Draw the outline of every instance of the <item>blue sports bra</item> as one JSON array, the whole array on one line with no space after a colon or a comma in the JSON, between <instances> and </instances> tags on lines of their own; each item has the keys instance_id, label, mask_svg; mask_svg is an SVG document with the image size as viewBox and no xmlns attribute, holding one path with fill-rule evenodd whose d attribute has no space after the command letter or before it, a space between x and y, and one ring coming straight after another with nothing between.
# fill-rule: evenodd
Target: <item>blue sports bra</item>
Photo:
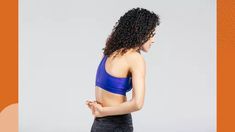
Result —
<instances>
[{"instance_id":1,"label":"blue sports bra","mask_svg":"<svg viewBox=\"0 0 235 132\"><path fill-rule=\"evenodd\" d=\"M105 63L107 59L107 58L106 54L102 59L98 67L96 74L96 80L95 85L100 87L105 90L113 93L120 94L126 96L126 92L130 91L132 88L132 80L131 76L123 78L121 77L115 77L111 75L108 73L107 72L105 68Z\"/></svg>"}]
</instances>

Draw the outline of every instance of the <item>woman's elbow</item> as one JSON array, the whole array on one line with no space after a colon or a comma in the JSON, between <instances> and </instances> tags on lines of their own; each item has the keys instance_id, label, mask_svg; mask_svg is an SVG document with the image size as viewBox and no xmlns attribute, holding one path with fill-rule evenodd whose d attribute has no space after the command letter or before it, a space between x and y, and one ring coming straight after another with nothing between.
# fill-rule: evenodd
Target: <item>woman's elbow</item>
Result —
<instances>
[{"instance_id":1,"label":"woman's elbow","mask_svg":"<svg viewBox=\"0 0 235 132\"><path fill-rule=\"evenodd\" d=\"M143 102L141 102L135 101L135 107L137 111L142 109L143 107Z\"/></svg>"}]
</instances>

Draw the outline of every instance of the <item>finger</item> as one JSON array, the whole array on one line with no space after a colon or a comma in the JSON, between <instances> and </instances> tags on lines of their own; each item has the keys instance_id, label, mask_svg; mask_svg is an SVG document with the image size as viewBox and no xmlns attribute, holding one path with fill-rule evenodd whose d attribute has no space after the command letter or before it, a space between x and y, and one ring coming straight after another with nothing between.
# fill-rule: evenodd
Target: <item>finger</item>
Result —
<instances>
[{"instance_id":1,"label":"finger","mask_svg":"<svg viewBox=\"0 0 235 132\"><path fill-rule=\"evenodd\" d=\"M93 104L90 105L90 106L92 110L95 110L96 108L97 107Z\"/></svg>"},{"instance_id":2,"label":"finger","mask_svg":"<svg viewBox=\"0 0 235 132\"><path fill-rule=\"evenodd\" d=\"M92 115L95 115L95 110L93 106L91 107L92 109Z\"/></svg>"},{"instance_id":3,"label":"finger","mask_svg":"<svg viewBox=\"0 0 235 132\"><path fill-rule=\"evenodd\" d=\"M87 101L86 104L89 105L94 102L90 101Z\"/></svg>"},{"instance_id":4,"label":"finger","mask_svg":"<svg viewBox=\"0 0 235 132\"><path fill-rule=\"evenodd\" d=\"M91 105L86 105L90 108L91 108Z\"/></svg>"},{"instance_id":5,"label":"finger","mask_svg":"<svg viewBox=\"0 0 235 132\"><path fill-rule=\"evenodd\" d=\"M88 99L87 101L86 99L85 104L88 105L89 103Z\"/></svg>"},{"instance_id":6,"label":"finger","mask_svg":"<svg viewBox=\"0 0 235 132\"><path fill-rule=\"evenodd\" d=\"M93 102L90 100L86 100L86 102Z\"/></svg>"},{"instance_id":7,"label":"finger","mask_svg":"<svg viewBox=\"0 0 235 132\"><path fill-rule=\"evenodd\" d=\"M98 104L96 102L92 102L91 104L90 102L90 105L95 106Z\"/></svg>"},{"instance_id":8,"label":"finger","mask_svg":"<svg viewBox=\"0 0 235 132\"><path fill-rule=\"evenodd\" d=\"M89 102L85 104L90 108L91 108L93 104L91 103L93 102Z\"/></svg>"},{"instance_id":9,"label":"finger","mask_svg":"<svg viewBox=\"0 0 235 132\"><path fill-rule=\"evenodd\" d=\"M89 103L88 105L89 107L93 107L94 104L93 103Z\"/></svg>"},{"instance_id":10,"label":"finger","mask_svg":"<svg viewBox=\"0 0 235 132\"><path fill-rule=\"evenodd\" d=\"M97 105L101 105L99 103L95 102L94 101L94 105L99 106Z\"/></svg>"},{"instance_id":11,"label":"finger","mask_svg":"<svg viewBox=\"0 0 235 132\"><path fill-rule=\"evenodd\" d=\"M86 102L95 102L92 100L86 100Z\"/></svg>"},{"instance_id":12,"label":"finger","mask_svg":"<svg viewBox=\"0 0 235 132\"><path fill-rule=\"evenodd\" d=\"M95 103L91 103L90 107L93 111L97 111L97 105L96 107Z\"/></svg>"},{"instance_id":13,"label":"finger","mask_svg":"<svg viewBox=\"0 0 235 132\"><path fill-rule=\"evenodd\" d=\"M90 105L90 101L89 103L87 100L86 105Z\"/></svg>"},{"instance_id":14,"label":"finger","mask_svg":"<svg viewBox=\"0 0 235 132\"><path fill-rule=\"evenodd\" d=\"M97 104L93 102L88 105L91 106L94 110L97 106Z\"/></svg>"},{"instance_id":15,"label":"finger","mask_svg":"<svg viewBox=\"0 0 235 132\"><path fill-rule=\"evenodd\" d=\"M95 111L96 110L97 112L98 108L98 105L96 103L92 103L92 105Z\"/></svg>"},{"instance_id":16,"label":"finger","mask_svg":"<svg viewBox=\"0 0 235 132\"><path fill-rule=\"evenodd\" d=\"M100 102L96 101L94 101L98 104L102 104Z\"/></svg>"},{"instance_id":17,"label":"finger","mask_svg":"<svg viewBox=\"0 0 235 132\"><path fill-rule=\"evenodd\" d=\"M89 108L93 114L94 110L93 106L89 106Z\"/></svg>"}]
</instances>

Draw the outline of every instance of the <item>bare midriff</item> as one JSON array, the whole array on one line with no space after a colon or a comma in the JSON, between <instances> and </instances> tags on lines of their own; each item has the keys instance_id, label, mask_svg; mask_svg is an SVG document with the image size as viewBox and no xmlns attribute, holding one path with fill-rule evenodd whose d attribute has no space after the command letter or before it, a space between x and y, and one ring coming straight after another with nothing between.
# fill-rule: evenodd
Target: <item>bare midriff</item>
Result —
<instances>
[{"instance_id":1,"label":"bare midriff","mask_svg":"<svg viewBox=\"0 0 235 132\"><path fill-rule=\"evenodd\" d=\"M127 99L127 97L123 95L119 94L112 93L105 90L97 86L96 85L95 91L96 101L102 105L104 107L114 106L122 103L126 101Z\"/></svg>"}]
</instances>

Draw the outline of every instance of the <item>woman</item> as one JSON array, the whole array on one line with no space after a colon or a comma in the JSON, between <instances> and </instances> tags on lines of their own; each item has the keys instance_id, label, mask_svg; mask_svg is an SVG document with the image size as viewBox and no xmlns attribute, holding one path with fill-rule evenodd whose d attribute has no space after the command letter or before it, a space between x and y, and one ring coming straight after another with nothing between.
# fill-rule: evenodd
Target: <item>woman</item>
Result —
<instances>
[{"instance_id":1,"label":"woman","mask_svg":"<svg viewBox=\"0 0 235 132\"><path fill-rule=\"evenodd\" d=\"M117 132L121 131L126 132L132 132L133 128L131 112L139 111L143 106L144 102L145 90L145 80L146 64L144 59L140 51L148 52L149 49L154 41L155 29L160 23L159 16L154 13L142 8L134 8L122 15L114 27L111 34L108 38L106 42L106 46L101 50L104 50L102 59L97 70L96 77L96 85L95 90L96 100L94 101L87 100L86 103L91 110L94 117L94 121L91 128L91 132ZM132 88L132 99L127 101L126 92L130 91Z\"/></svg>"}]
</instances>

